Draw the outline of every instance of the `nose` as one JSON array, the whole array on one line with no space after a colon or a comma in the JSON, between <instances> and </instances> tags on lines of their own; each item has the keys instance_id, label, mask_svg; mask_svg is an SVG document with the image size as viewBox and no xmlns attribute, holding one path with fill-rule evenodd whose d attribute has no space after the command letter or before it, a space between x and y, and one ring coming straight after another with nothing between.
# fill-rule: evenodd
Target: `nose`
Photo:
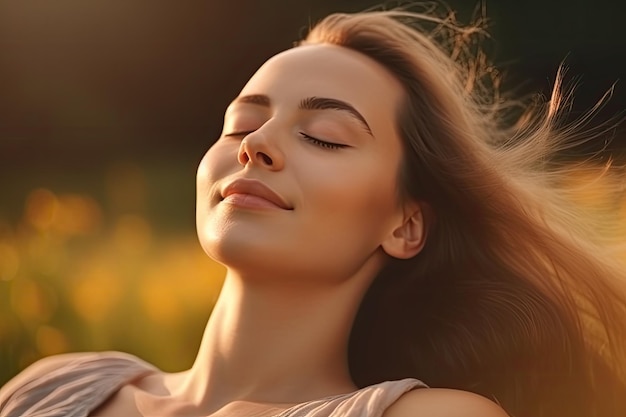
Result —
<instances>
[{"instance_id":1,"label":"nose","mask_svg":"<svg viewBox=\"0 0 626 417\"><path fill-rule=\"evenodd\" d=\"M275 142L268 139L267 133L260 130L258 130L245 136L241 142L238 154L238 162L243 166L250 164L259 166L274 171L282 170L284 166L284 155Z\"/></svg>"}]
</instances>

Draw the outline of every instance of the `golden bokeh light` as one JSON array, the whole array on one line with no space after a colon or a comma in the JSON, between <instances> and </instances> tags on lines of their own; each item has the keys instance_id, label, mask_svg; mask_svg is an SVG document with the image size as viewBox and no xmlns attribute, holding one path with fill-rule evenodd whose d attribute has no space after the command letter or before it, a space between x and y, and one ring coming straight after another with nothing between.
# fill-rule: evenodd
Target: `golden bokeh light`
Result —
<instances>
[{"instance_id":1,"label":"golden bokeh light","mask_svg":"<svg viewBox=\"0 0 626 417\"><path fill-rule=\"evenodd\" d=\"M38 352L43 356L48 356L63 353L69 351L69 343L61 330L49 325L42 325L37 329L35 341Z\"/></svg>"},{"instance_id":2,"label":"golden bokeh light","mask_svg":"<svg viewBox=\"0 0 626 417\"><path fill-rule=\"evenodd\" d=\"M164 247L147 268L145 273L139 283L138 288L141 304L146 313L153 321L165 325L172 325L179 321L183 316L206 313L214 304L219 294L225 273L225 269L207 256L194 239L177 239Z\"/></svg>"},{"instance_id":3,"label":"golden bokeh light","mask_svg":"<svg viewBox=\"0 0 626 417\"><path fill-rule=\"evenodd\" d=\"M13 280L10 292L10 302L12 309L23 322L30 323L44 323L50 320L57 305L57 299L53 292L43 286L43 284L31 279L24 278Z\"/></svg>"},{"instance_id":4,"label":"golden bokeh light","mask_svg":"<svg viewBox=\"0 0 626 417\"><path fill-rule=\"evenodd\" d=\"M59 203L56 195L49 190L41 188L31 192L27 198L25 209L25 221L38 230L43 231L49 229L54 220L59 208Z\"/></svg>"},{"instance_id":5,"label":"golden bokeh light","mask_svg":"<svg viewBox=\"0 0 626 417\"><path fill-rule=\"evenodd\" d=\"M174 276L168 276L160 274L149 275L143 278L139 287L139 296L140 304L150 320L162 326L169 326L173 325L179 321L183 315L183 305L173 289L173 283L178 278Z\"/></svg>"},{"instance_id":6,"label":"golden bokeh light","mask_svg":"<svg viewBox=\"0 0 626 417\"><path fill-rule=\"evenodd\" d=\"M87 322L93 324L100 323L107 319L119 303L122 296L122 285L120 277L113 271L111 266L99 259L93 259L84 263L84 267L79 269L72 281L72 286L68 288L72 305L80 317Z\"/></svg>"},{"instance_id":7,"label":"golden bokeh light","mask_svg":"<svg viewBox=\"0 0 626 417\"><path fill-rule=\"evenodd\" d=\"M99 230L102 224L102 213L100 208L94 199L90 197L74 194L58 195L59 209L54 224L56 231L63 235L71 236L78 235L87 235L95 233Z\"/></svg>"},{"instance_id":8,"label":"golden bokeh light","mask_svg":"<svg viewBox=\"0 0 626 417\"><path fill-rule=\"evenodd\" d=\"M19 269L20 264L20 260L18 252L14 247L6 243L0 242L0 279L5 281L12 280L16 276Z\"/></svg>"},{"instance_id":9,"label":"golden bokeh light","mask_svg":"<svg viewBox=\"0 0 626 417\"><path fill-rule=\"evenodd\" d=\"M152 242L152 231L150 226L146 219L137 215L126 214L121 216L114 225L113 236L113 243L117 250L122 254L132 256L142 255L148 251Z\"/></svg>"}]
</instances>

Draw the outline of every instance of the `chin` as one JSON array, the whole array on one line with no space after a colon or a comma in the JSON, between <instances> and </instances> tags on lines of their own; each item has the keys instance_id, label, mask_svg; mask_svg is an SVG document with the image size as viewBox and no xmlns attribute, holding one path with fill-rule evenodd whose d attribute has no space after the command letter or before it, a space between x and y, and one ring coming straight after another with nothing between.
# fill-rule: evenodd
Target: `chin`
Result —
<instances>
[{"instance_id":1,"label":"chin","mask_svg":"<svg viewBox=\"0 0 626 417\"><path fill-rule=\"evenodd\" d=\"M238 227L234 224L222 225L218 229L210 225L205 225L203 229L199 229L198 235L200 243L203 249L208 256L217 262L225 266L238 269L243 265L247 265L252 266L261 263L279 259L283 256L278 248L273 248L267 244L271 241L267 236L263 237Z\"/></svg>"}]
</instances>

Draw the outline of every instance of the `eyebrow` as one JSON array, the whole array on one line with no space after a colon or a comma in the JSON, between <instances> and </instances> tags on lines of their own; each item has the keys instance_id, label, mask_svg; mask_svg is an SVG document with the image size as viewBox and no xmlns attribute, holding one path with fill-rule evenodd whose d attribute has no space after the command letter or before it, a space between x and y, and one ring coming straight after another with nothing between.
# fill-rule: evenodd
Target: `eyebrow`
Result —
<instances>
[{"instance_id":1,"label":"eyebrow","mask_svg":"<svg viewBox=\"0 0 626 417\"><path fill-rule=\"evenodd\" d=\"M348 103L337 99L320 97L307 97L300 101L299 108L305 110L337 110L347 112L359 122L370 136L373 136L371 129L365 118L351 105ZM254 95L238 96L232 103L241 103L252 104L267 107L271 107L271 101L268 96L259 94Z\"/></svg>"},{"instance_id":2,"label":"eyebrow","mask_svg":"<svg viewBox=\"0 0 626 417\"><path fill-rule=\"evenodd\" d=\"M248 95L244 96L238 96L233 100L232 104L240 103L253 104L262 106L266 107L270 107L271 101L268 96L264 95Z\"/></svg>"}]
</instances>

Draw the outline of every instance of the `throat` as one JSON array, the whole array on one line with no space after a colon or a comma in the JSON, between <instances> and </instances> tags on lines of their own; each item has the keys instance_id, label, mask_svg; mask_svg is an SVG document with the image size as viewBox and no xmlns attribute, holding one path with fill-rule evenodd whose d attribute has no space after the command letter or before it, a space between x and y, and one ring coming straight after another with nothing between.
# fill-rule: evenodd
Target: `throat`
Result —
<instances>
[{"instance_id":1,"label":"throat","mask_svg":"<svg viewBox=\"0 0 626 417\"><path fill-rule=\"evenodd\" d=\"M326 294L275 293L254 288L243 288L227 279L208 323L196 361L181 389L190 401L214 412L229 407L284 409L290 405L352 392L357 389L351 379L347 363L347 342L355 308L342 297L330 297Z\"/></svg>"}]
</instances>

